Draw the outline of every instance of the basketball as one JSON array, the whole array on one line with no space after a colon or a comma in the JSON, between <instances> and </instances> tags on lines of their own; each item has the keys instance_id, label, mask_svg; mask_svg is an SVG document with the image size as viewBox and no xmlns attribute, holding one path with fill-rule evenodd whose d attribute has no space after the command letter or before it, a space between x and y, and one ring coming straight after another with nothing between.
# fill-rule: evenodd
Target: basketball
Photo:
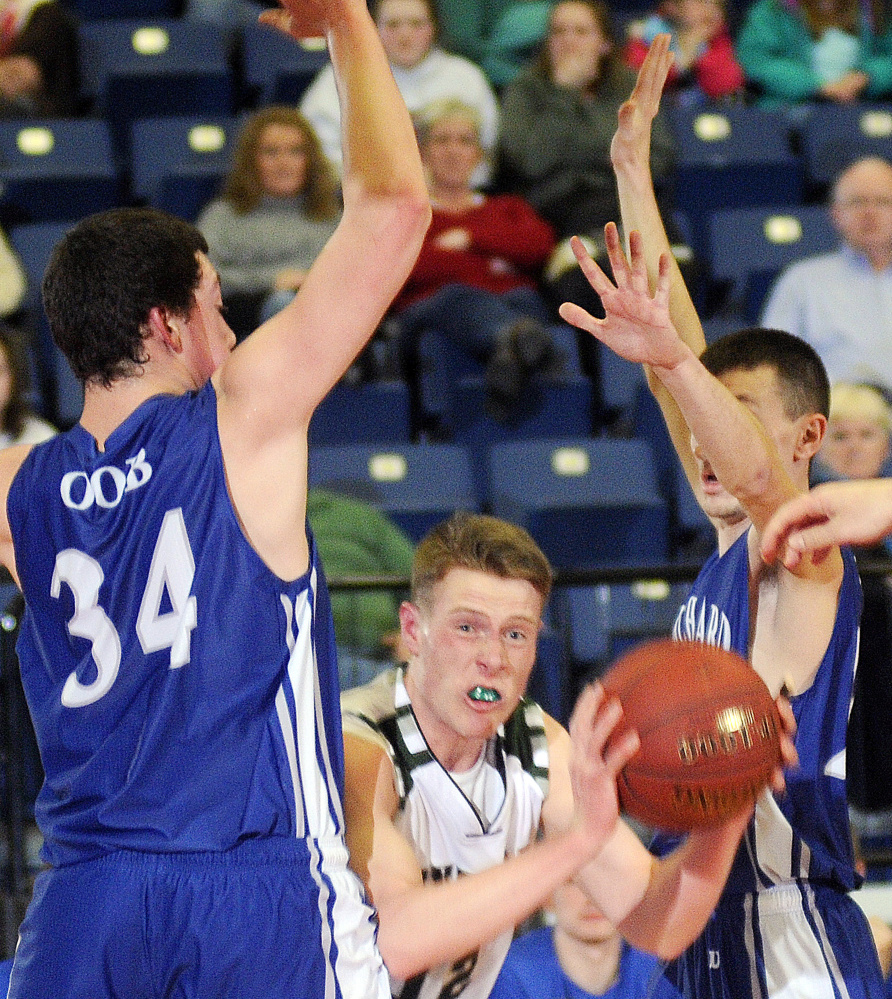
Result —
<instances>
[{"instance_id":1,"label":"basketball","mask_svg":"<svg viewBox=\"0 0 892 999\"><path fill-rule=\"evenodd\" d=\"M764 682L746 661L735 653L697 642L658 639L641 644L620 657L601 681L605 689L619 698L625 715L616 732L637 729L642 747L618 775L619 804L627 814L652 828L677 833L719 823L753 803L781 761L779 737L782 726L777 708Z\"/></svg>"}]
</instances>

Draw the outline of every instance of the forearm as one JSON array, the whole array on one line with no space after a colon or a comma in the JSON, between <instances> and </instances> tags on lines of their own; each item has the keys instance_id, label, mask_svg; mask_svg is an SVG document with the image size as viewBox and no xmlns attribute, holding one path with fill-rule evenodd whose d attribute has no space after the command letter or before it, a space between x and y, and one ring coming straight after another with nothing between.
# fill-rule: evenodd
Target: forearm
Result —
<instances>
[{"instance_id":1,"label":"forearm","mask_svg":"<svg viewBox=\"0 0 892 999\"><path fill-rule=\"evenodd\" d=\"M554 890L575 874L588 854L584 839L575 832L569 831L535 843L522 853L480 873L462 876L452 881L429 882L380 900L375 893L374 860L371 871L372 893L379 917L378 946L387 967L395 977L406 978L442 963L457 960L521 922L544 904Z\"/></svg>"},{"instance_id":2,"label":"forearm","mask_svg":"<svg viewBox=\"0 0 892 999\"><path fill-rule=\"evenodd\" d=\"M705 347L705 339L700 321L680 270L671 252L670 244L657 201L648 162L613 158L623 229L626 236L634 229L641 233L645 259L652 288L656 284L661 254L667 254L670 262L670 316L679 334L698 357Z\"/></svg>"},{"instance_id":3,"label":"forearm","mask_svg":"<svg viewBox=\"0 0 892 999\"><path fill-rule=\"evenodd\" d=\"M783 473L776 450L761 423L745 405L741 402L691 354L671 369L654 368L654 374L677 406L699 449L726 490L736 497L745 506L779 487Z\"/></svg>"},{"instance_id":4,"label":"forearm","mask_svg":"<svg viewBox=\"0 0 892 999\"><path fill-rule=\"evenodd\" d=\"M340 101L345 207L357 183L367 193L380 196L409 195L428 201L414 130L409 113L394 81L390 67L365 3L357 2L345 8L341 18L329 26L327 38Z\"/></svg>"},{"instance_id":5,"label":"forearm","mask_svg":"<svg viewBox=\"0 0 892 999\"><path fill-rule=\"evenodd\" d=\"M716 829L692 832L681 846L665 858L653 862L650 883L641 901L619 925L620 932L633 945L654 953L663 959L674 958L699 936L716 905L726 882L741 837L749 820L749 811Z\"/></svg>"}]
</instances>

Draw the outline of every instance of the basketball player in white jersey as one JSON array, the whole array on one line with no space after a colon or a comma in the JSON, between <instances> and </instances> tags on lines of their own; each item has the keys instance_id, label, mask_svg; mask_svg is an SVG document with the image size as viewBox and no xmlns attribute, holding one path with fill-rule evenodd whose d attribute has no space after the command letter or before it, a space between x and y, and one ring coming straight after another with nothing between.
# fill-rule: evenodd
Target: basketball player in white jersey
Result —
<instances>
[{"instance_id":1,"label":"basketball player in white jersey","mask_svg":"<svg viewBox=\"0 0 892 999\"><path fill-rule=\"evenodd\" d=\"M632 943L666 957L674 956L700 932L718 897L748 815L692 834L680 849L657 862L618 815L615 775L638 743L633 739L607 743L619 708L597 685L581 695L568 732L523 695L534 663L543 609L551 588L551 569L528 532L495 517L463 514L438 525L416 548L410 600L401 606L401 629L409 663L343 695L347 778L345 800L350 861L367 883L379 917L378 944L400 999L434 999L445 996L486 999L507 952L514 927L546 902L556 887L573 878Z\"/></svg>"}]
</instances>

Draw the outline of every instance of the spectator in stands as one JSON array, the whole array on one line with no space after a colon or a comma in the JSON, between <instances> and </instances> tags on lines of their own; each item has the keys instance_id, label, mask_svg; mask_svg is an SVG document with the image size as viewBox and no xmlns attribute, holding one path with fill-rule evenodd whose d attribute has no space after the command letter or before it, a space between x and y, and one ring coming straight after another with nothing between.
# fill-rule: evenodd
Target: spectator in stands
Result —
<instances>
[{"instance_id":1,"label":"spectator in stands","mask_svg":"<svg viewBox=\"0 0 892 999\"><path fill-rule=\"evenodd\" d=\"M794 106L818 100L847 104L857 100L884 98L892 94L892 26L886 6L877 0L862 3L857 0L755 0L747 10L736 42L737 56L749 83L757 92L760 104L771 107Z\"/></svg>"},{"instance_id":2,"label":"spectator in stands","mask_svg":"<svg viewBox=\"0 0 892 999\"><path fill-rule=\"evenodd\" d=\"M56 429L32 411L27 395L29 380L28 364L24 346L16 332L0 322L0 449L15 444L38 444L57 434Z\"/></svg>"},{"instance_id":3,"label":"spectator in stands","mask_svg":"<svg viewBox=\"0 0 892 999\"><path fill-rule=\"evenodd\" d=\"M874 156L857 160L840 174L831 191L830 216L840 236L841 246L832 252L816 255L790 265L781 274L769 294L761 316L761 325L786 330L809 342L821 357L832 383L840 381L872 382L892 392L892 164Z\"/></svg>"},{"instance_id":4,"label":"spectator in stands","mask_svg":"<svg viewBox=\"0 0 892 999\"><path fill-rule=\"evenodd\" d=\"M391 575L410 577L414 553L413 541L376 505L378 499L369 483L341 481L309 489L307 514L329 580L344 576ZM337 646L340 682L343 689L369 682L380 672L393 664L400 646L399 607L402 595L397 591L384 589L334 590L330 594Z\"/></svg>"},{"instance_id":5,"label":"spectator in stands","mask_svg":"<svg viewBox=\"0 0 892 999\"><path fill-rule=\"evenodd\" d=\"M621 217L609 152L620 106L632 90L636 74L623 62L613 39L611 14L603 0L560 0L551 9L546 40L539 57L506 87L502 96L502 122L499 147L500 186L523 196L555 229L560 242L544 272L544 290L556 305L570 300L595 315L603 315L600 302L579 269L569 245L570 236L580 236L594 258L608 265L603 237L604 224ZM679 260L690 260L691 252L674 226L671 199L675 160L674 140L663 117L656 118L651 146L651 166L663 213ZM592 337L580 337L581 360L596 387L599 383L599 345Z\"/></svg>"},{"instance_id":6,"label":"spectator in stands","mask_svg":"<svg viewBox=\"0 0 892 999\"><path fill-rule=\"evenodd\" d=\"M204 0L186 0L183 16L191 20L214 24L224 29L234 41L239 30L250 24L255 23L261 12L277 5L273 0Z\"/></svg>"},{"instance_id":7,"label":"spectator in stands","mask_svg":"<svg viewBox=\"0 0 892 999\"><path fill-rule=\"evenodd\" d=\"M552 899L553 925L534 930L514 939L489 999L565 999L571 995L579 999L648 999L659 976L660 963L654 956L629 945L576 883L571 880L555 890Z\"/></svg>"},{"instance_id":8,"label":"spectator in stands","mask_svg":"<svg viewBox=\"0 0 892 999\"><path fill-rule=\"evenodd\" d=\"M858 834L892 832L892 742L889 738L889 725L892 718L892 591L889 578L867 573L861 574L864 598L854 696L847 733L847 789L852 826ZM892 407L880 391L870 386L838 382L832 386L827 434L813 470L813 482L835 479L871 479L887 474L892 436ZM888 542L853 548L858 563L888 563L892 571L892 557Z\"/></svg>"},{"instance_id":9,"label":"spectator in stands","mask_svg":"<svg viewBox=\"0 0 892 999\"><path fill-rule=\"evenodd\" d=\"M27 287L27 277L17 256L10 244L5 233L0 228L0 319L7 319L18 311L22 304Z\"/></svg>"},{"instance_id":10,"label":"spectator in stands","mask_svg":"<svg viewBox=\"0 0 892 999\"><path fill-rule=\"evenodd\" d=\"M643 19L631 22L627 28L628 37L624 52L625 61L635 69L639 69L655 36L667 32L671 37L671 47L675 58L667 83L667 93L674 93L682 104L699 104L705 100L740 99L743 93L744 75L735 55L727 22L723 0L662 0L656 11Z\"/></svg>"},{"instance_id":11,"label":"spectator in stands","mask_svg":"<svg viewBox=\"0 0 892 999\"><path fill-rule=\"evenodd\" d=\"M410 369L418 337L426 329L435 329L486 364L486 378L492 414L506 420L523 392L529 375L553 366L556 353L546 326L554 318L538 287L541 270L555 245L553 229L523 198L510 194L485 195L471 181L483 156L480 116L475 108L458 99L444 99L429 106L415 119L434 215L415 266L393 305L400 329L401 353Z\"/></svg>"},{"instance_id":12,"label":"spectator in stands","mask_svg":"<svg viewBox=\"0 0 892 999\"><path fill-rule=\"evenodd\" d=\"M813 477L816 481L851 478L874 478L884 474L890 457L890 435L892 431L892 408L882 392L871 385L837 382L832 386L827 435L814 464Z\"/></svg>"},{"instance_id":13,"label":"spectator in stands","mask_svg":"<svg viewBox=\"0 0 892 999\"><path fill-rule=\"evenodd\" d=\"M337 180L310 123L295 108L273 105L251 114L237 139L232 166L220 196L205 206L196 223L209 244L209 257L219 272L224 301L234 312L233 328L239 333L252 330L291 301L309 269L337 225L341 212Z\"/></svg>"},{"instance_id":14,"label":"spectator in stands","mask_svg":"<svg viewBox=\"0 0 892 999\"><path fill-rule=\"evenodd\" d=\"M464 57L448 53L437 45L438 22L433 0L377 0L373 7L375 20L397 84L410 112L414 114L433 101L448 97L455 97L476 108L480 117L482 146L488 157L494 149L498 127L498 105L496 95L480 67ZM302 98L301 109L317 131L326 154L339 170L342 159L339 132L339 106L332 67L326 66L317 75ZM477 185L486 183L490 175L488 159L483 158L474 179Z\"/></svg>"},{"instance_id":15,"label":"spectator in stands","mask_svg":"<svg viewBox=\"0 0 892 999\"><path fill-rule=\"evenodd\" d=\"M61 117L77 114L80 88L77 20L64 5L56 0L6 0L0 8L0 117Z\"/></svg>"}]
</instances>

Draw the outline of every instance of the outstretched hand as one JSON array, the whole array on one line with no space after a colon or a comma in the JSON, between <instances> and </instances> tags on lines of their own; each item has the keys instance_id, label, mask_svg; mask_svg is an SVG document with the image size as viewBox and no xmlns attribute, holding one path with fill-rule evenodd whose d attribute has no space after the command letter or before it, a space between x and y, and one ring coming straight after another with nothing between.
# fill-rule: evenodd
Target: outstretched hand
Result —
<instances>
[{"instance_id":1,"label":"outstretched hand","mask_svg":"<svg viewBox=\"0 0 892 999\"><path fill-rule=\"evenodd\" d=\"M660 260L659 276L655 293L651 295L640 235L634 231L629 235L631 263L625 256L615 223L609 222L605 228L605 240L615 283L610 280L601 268L591 257L580 240L575 236L571 242L574 254L589 283L598 295L605 311L605 319L598 319L576 304L567 301L560 306L559 313L564 320L592 334L616 353L629 361L670 368L685 358L689 352L672 324L669 313L669 259L664 254Z\"/></svg>"},{"instance_id":2,"label":"outstretched hand","mask_svg":"<svg viewBox=\"0 0 892 999\"><path fill-rule=\"evenodd\" d=\"M887 479L824 483L784 504L773 516L762 533L761 556L769 564L779 558L788 569L795 569L807 552L815 563L822 561L835 546L842 544L865 545L875 543L892 531L892 482Z\"/></svg>"},{"instance_id":3,"label":"outstretched hand","mask_svg":"<svg viewBox=\"0 0 892 999\"><path fill-rule=\"evenodd\" d=\"M639 70L635 86L630 96L621 106L618 113L618 126L611 143L611 161L615 169L622 164L635 163L649 168L650 145L652 123L658 112L662 92L674 58L669 48L670 34L660 34L655 37Z\"/></svg>"},{"instance_id":4,"label":"outstretched hand","mask_svg":"<svg viewBox=\"0 0 892 999\"><path fill-rule=\"evenodd\" d=\"M280 8L264 11L259 16L260 22L268 25L296 39L324 37L330 24L353 0L279 0Z\"/></svg>"}]
</instances>

